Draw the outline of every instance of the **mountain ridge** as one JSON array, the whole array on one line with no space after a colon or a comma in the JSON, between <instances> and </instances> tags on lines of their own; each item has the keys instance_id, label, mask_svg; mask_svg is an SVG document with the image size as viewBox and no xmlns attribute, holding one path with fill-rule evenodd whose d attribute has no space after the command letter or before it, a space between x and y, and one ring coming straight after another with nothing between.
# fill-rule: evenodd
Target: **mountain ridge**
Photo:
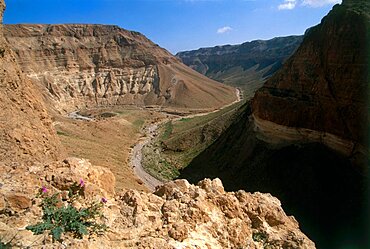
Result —
<instances>
[{"instance_id":1,"label":"mountain ridge","mask_svg":"<svg viewBox=\"0 0 370 249\"><path fill-rule=\"evenodd\" d=\"M288 57L297 49L304 36L289 36L285 37L277 37L267 40L255 40L235 45L223 45L176 53L176 56L182 60L187 65L199 72L213 79L224 83L242 88L245 92L246 98L251 98L256 90L262 86L264 82L280 68Z\"/></svg>"},{"instance_id":2,"label":"mountain ridge","mask_svg":"<svg viewBox=\"0 0 370 249\"><path fill-rule=\"evenodd\" d=\"M18 62L27 75L42 88L46 88L48 97L52 100L59 111L69 111L86 107L121 104L156 105L173 108L206 110L215 109L232 102L236 99L235 90L211 80L189 69L167 51L161 48L139 33L125 30L115 25L72 24L66 25L4 25L5 36L15 53Z\"/></svg>"}]
</instances>

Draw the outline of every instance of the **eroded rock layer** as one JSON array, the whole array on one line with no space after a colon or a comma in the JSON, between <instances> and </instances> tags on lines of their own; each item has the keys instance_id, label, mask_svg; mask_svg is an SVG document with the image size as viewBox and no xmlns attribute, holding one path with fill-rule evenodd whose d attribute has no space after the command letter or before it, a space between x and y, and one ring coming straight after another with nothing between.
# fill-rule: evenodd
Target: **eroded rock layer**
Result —
<instances>
[{"instance_id":1,"label":"eroded rock layer","mask_svg":"<svg viewBox=\"0 0 370 249\"><path fill-rule=\"evenodd\" d=\"M126 104L151 105L161 105L181 108L204 109L215 109L236 100L235 90L231 88L215 82L203 76L188 68L164 49L153 43L138 32L127 31L116 26L102 25L5 25L5 35L16 55L17 60L26 74L36 82L45 87L52 98L58 110L64 110L68 111L87 106Z\"/></svg>"}]
</instances>

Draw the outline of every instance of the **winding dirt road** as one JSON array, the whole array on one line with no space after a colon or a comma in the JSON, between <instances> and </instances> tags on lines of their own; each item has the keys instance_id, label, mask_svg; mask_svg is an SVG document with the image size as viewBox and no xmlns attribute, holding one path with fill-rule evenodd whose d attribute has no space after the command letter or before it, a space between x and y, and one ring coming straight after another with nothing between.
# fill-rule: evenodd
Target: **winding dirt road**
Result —
<instances>
[{"instance_id":1,"label":"winding dirt road","mask_svg":"<svg viewBox=\"0 0 370 249\"><path fill-rule=\"evenodd\" d=\"M149 143L154 139L157 134L157 130L159 126L160 123L155 123L150 125L145 128L145 132L146 136L145 139L141 139L133 148L132 154L131 157L131 164L133 168L135 173L138 177L145 185L149 190L154 191L156 187L163 184L163 182L157 179L146 172L142 166L142 156L143 158L142 151L143 147Z\"/></svg>"},{"instance_id":2,"label":"winding dirt road","mask_svg":"<svg viewBox=\"0 0 370 249\"><path fill-rule=\"evenodd\" d=\"M207 115L212 113L217 112L232 105L241 101L242 100L240 91L237 87L236 92L237 100L221 108L210 112L194 114L186 116L179 116L164 120L150 125L145 128L145 134L146 134L145 138L140 140L133 148L131 158L131 164L137 177L142 181L149 190L154 191L156 187L161 185L164 183L146 172L142 165L142 156L143 158L142 151L143 147L151 142L157 135L157 130L160 124L166 122L170 120L174 121L179 120L183 118L192 118Z\"/></svg>"}]
</instances>

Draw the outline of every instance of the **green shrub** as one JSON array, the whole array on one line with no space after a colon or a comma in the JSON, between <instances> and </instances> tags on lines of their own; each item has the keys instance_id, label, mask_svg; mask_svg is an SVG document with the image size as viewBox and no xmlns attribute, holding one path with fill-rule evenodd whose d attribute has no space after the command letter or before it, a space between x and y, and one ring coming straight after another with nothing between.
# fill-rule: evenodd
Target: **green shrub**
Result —
<instances>
[{"instance_id":1,"label":"green shrub","mask_svg":"<svg viewBox=\"0 0 370 249\"><path fill-rule=\"evenodd\" d=\"M68 197L64 200L61 199L61 194L57 193L50 196L47 189L43 186L39 195L42 199L41 205L43 213L42 221L34 225L27 226L26 229L31 231L36 235L42 234L45 231L49 231L53 238L53 240L61 241L62 234L68 232L77 238L81 238L85 235L94 233L96 234L100 234L106 231L107 227L104 223L100 225L97 221L98 218L103 218L101 210L106 200L104 197L101 202L95 202L87 204L86 207L77 208L72 205L73 202L80 199L81 201L84 194L84 183L81 179L80 184L74 184L70 187Z\"/></svg>"},{"instance_id":2,"label":"green shrub","mask_svg":"<svg viewBox=\"0 0 370 249\"><path fill-rule=\"evenodd\" d=\"M260 242L265 243L267 239L267 237L265 233L261 232L254 232L252 236L253 240L257 242Z\"/></svg>"},{"instance_id":3,"label":"green shrub","mask_svg":"<svg viewBox=\"0 0 370 249\"><path fill-rule=\"evenodd\" d=\"M13 242L16 237L17 234L15 234L10 240L8 239L3 238L5 237L0 237L0 249L11 249L13 246L14 242ZM6 241L8 242L5 242Z\"/></svg>"},{"instance_id":4,"label":"green shrub","mask_svg":"<svg viewBox=\"0 0 370 249\"><path fill-rule=\"evenodd\" d=\"M10 249L11 247L10 243L5 243L0 240L0 249Z\"/></svg>"}]
</instances>

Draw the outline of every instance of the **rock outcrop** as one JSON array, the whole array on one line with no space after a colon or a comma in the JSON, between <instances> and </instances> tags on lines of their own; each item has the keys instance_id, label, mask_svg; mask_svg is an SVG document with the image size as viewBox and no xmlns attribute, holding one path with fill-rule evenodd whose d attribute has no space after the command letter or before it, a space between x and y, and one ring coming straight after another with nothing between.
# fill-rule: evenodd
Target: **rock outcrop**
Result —
<instances>
[{"instance_id":1,"label":"rock outcrop","mask_svg":"<svg viewBox=\"0 0 370 249\"><path fill-rule=\"evenodd\" d=\"M168 52L152 42L140 33L125 30L117 26L97 25L71 24L67 25L6 25L4 29L5 36L16 55L16 59L25 73L43 88L47 89L47 96L51 97L56 108L60 111L69 111L85 107L122 104L153 105L167 106L177 108L204 109L215 109L232 102L236 99L234 89L211 80L188 68Z\"/></svg>"},{"instance_id":2,"label":"rock outcrop","mask_svg":"<svg viewBox=\"0 0 370 249\"><path fill-rule=\"evenodd\" d=\"M308 30L300 47L277 73L268 80L263 88L258 91L251 104L241 108L239 116L218 140L197 157L180 173L180 178L185 178L194 183L206 177L212 178L216 176L221 178L227 190L245 189L272 193L282 201L284 209L299 220L303 231L313 239L319 248L368 248L370 244L368 238L368 198L369 146L368 142L369 122L369 86L368 73L369 63L370 13L368 1L343 1L343 4L335 6L319 25Z\"/></svg>"},{"instance_id":3,"label":"rock outcrop","mask_svg":"<svg viewBox=\"0 0 370 249\"><path fill-rule=\"evenodd\" d=\"M5 204L1 207L0 220L0 235L4 243L14 238L12 243L15 248L24 248L32 245L33 248L57 248L61 246L60 242L52 242L49 235L33 235L30 231L24 230L25 226L38 222L42 212L39 206L40 198L35 197L41 186L46 186L49 192L64 190L73 183L83 179L85 183L85 197L76 205L83 205L84 201L99 200L102 196L109 201L104 205L103 213L109 229L103 236L86 237L81 240L74 239L67 234L63 238L63 246L74 248L206 248L241 248L245 247L254 248L297 248L308 249L315 248L314 243L307 238L299 229L298 223L294 218L285 214L278 199L268 194L255 193L253 194L242 191L231 193L225 192L220 179L211 180L207 179L199 182L197 186L191 185L185 180L178 180L166 184L158 188L154 194L132 190L126 190L115 195L113 190L114 186L114 176L107 169L93 166L85 160L74 158L69 158L62 162L55 163L40 167L21 167L16 170L4 167L0 179L3 184L0 194L0 198ZM19 171L24 173L19 177Z\"/></svg>"},{"instance_id":4,"label":"rock outcrop","mask_svg":"<svg viewBox=\"0 0 370 249\"><path fill-rule=\"evenodd\" d=\"M180 52L176 56L182 60L185 64L199 72L213 79L226 84L240 87L244 90L247 98L252 97L255 91L262 86L264 82L278 70L282 67L283 63L290 57L299 46L303 39L303 36L289 36L287 37L279 37L268 40L257 40L237 45L232 45L218 46L210 48L202 48L197 50Z\"/></svg>"},{"instance_id":5,"label":"rock outcrop","mask_svg":"<svg viewBox=\"0 0 370 249\"><path fill-rule=\"evenodd\" d=\"M42 101L42 96L23 73L17 63L13 52L5 41L1 26L0 35L0 130L0 162L17 164L17 162L40 162L54 160L58 158L61 152L60 145L52 126L52 121L48 115L44 104ZM5 3L1 1L0 7L1 19Z\"/></svg>"}]
</instances>

